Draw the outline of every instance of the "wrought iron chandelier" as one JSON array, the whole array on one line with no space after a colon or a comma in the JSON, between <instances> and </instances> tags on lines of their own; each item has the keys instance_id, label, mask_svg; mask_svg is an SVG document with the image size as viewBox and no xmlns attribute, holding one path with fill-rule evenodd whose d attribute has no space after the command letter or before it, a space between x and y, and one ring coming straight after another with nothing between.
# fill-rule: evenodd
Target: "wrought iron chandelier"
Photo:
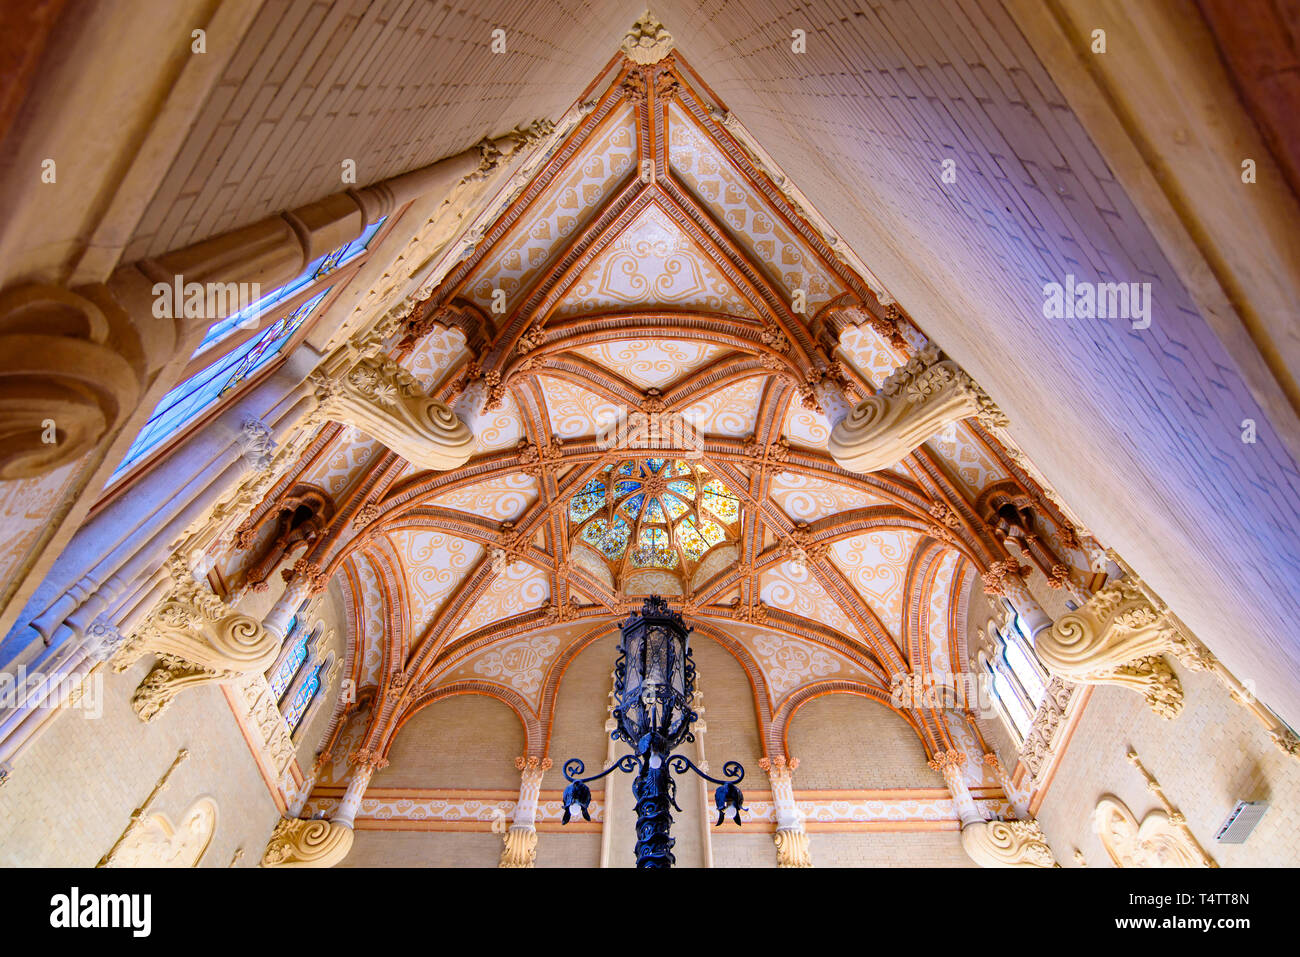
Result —
<instances>
[{"instance_id":1,"label":"wrought iron chandelier","mask_svg":"<svg viewBox=\"0 0 1300 957\"><path fill-rule=\"evenodd\" d=\"M563 795L564 812L562 823L567 825L575 805L589 822L590 783L618 770L636 774L633 785L637 814L636 860L638 868L662 868L674 865L671 808L682 811L675 801L676 786L671 772L682 774L689 770L717 785L715 801L720 826L730 809L738 826L744 797L738 786L745 773L741 763L729 760L723 767L724 781L708 775L683 755L671 753L681 743L694 741L691 725L699 717L692 708L695 668L688 642L690 629L660 596L650 596L621 626L622 640L615 666L614 717L618 725L610 736L627 742L634 750L597 774L584 778L585 764L576 757L565 762L563 773L570 783Z\"/></svg>"}]
</instances>

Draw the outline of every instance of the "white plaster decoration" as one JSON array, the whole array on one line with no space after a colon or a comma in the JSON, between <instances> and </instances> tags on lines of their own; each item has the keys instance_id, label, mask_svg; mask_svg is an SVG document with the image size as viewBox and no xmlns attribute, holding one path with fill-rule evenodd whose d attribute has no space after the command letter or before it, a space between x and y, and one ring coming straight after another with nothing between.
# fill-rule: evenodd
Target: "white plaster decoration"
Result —
<instances>
[{"instance_id":1,"label":"white plaster decoration","mask_svg":"<svg viewBox=\"0 0 1300 957\"><path fill-rule=\"evenodd\" d=\"M660 23L648 9L628 31L621 44L621 48L628 57L638 64L646 65L659 62L673 50L674 39L661 22Z\"/></svg>"}]
</instances>

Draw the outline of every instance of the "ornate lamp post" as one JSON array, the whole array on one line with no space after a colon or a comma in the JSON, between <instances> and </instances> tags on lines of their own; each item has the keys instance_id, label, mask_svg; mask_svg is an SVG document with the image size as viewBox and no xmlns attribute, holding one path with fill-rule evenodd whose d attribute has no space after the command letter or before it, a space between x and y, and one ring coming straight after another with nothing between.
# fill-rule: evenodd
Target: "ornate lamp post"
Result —
<instances>
[{"instance_id":1,"label":"ornate lamp post","mask_svg":"<svg viewBox=\"0 0 1300 957\"><path fill-rule=\"evenodd\" d=\"M724 781L708 776L684 756L671 753L682 741L695 741L691 726L698 716L691 708L696 673L687 640L691 630L660 596L652 596L621 625L622 641L615 667L615 706L612 713L618 724L611 737L627 742L635 750L596 775L581 778L586 766L578 758L567 760L562 771L571 784L565 789L563 823L567 824L575 805L589 822L590 783L617 770L636 774L633 784L637 813L637 867L660 868L673 866L670 806L681 812L675 800L676 785L670 772L684 773L688 770L719 786L714 795L721 825L728 809L734 810L734 820L739 826L743 797L738 785L745 774L740 762L728 761L723 768Z\"/></svg>"}]
</instances>

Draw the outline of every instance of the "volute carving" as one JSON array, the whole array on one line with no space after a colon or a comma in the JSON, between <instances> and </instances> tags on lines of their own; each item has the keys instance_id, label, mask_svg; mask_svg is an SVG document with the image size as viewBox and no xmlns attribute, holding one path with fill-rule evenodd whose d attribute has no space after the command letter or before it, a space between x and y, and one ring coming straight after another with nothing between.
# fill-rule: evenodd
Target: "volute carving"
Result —
<instances>
[{"instance_id":1,"label":"volute carving","mask_svg":"<svg viewBox=\"0 0 1300 957\"><path fill-rule=\"evenodd\" d=\"M986 393L952 361L943 358L936 347L928 345L886 379L879 392L860 403L832 430L828 443L830 454L840 466L863 474L893 466L946 426L973 415L992 428L1004 427L1008 422Z\"/></svg>"},{"instance_id":2,"label":"volute carving","mask_svg":"<svg viewBox=\"0 0 1300 957\"><path fill-rule=\"evenodd\" d=\"M1072 682L1090 684L1116 684L1142 693L1152 710L1169 719L1179 714L1184 699L1181 684L1162 654L1171 653L1193 670L1203 670L1213 665L1213 656L1180 632L1163 608L1158 608L1132 578L1115 580L1098 591L1081 607L1060 617L1035 637L1037 655L1052 673Z\"/></svg>"},{"instance_id":3,"label":"volute carving","mask_svg":"<svg viewBox=\"0 0 1300 957\"><path fill-rule=\"evenodd\" d=\"M352 828L327 820L282 819L276 826L261 861L261 867L303 867L320 868L333 867L344 859L352 846L354 835Z\"/></svg>"},{"instance_id":4,"label":"volute carving","mask_svg":"<svg viewBox=\"0 0 1300 957\"><path fill-rule=\"evenodd\" d=\"M0 479L11 480L40 476L83 456L134 410L142 387L135 369L112 342L129 326L126 314L103 287L80 290L84 295L51 285L31 284L0 292Z\"/></svg>"},{"instance_id":5,"label":"volute carving","mask_svg":"<svg viewBox=\"0 0 1300 957\"><path fill-rule=\"evenodd\" d=\"M961 832L961 840L964 852L981 867L1030 867L1049 868L1057 866L1040 825L1035 821L982 821L966 823Z\"/></svg>"},{"instance_id":6,"label":"volute carving","mask_svg":"<svg viewBox=\"0 0 1300 957\"><path fill-rule=\"evenodd\" d=\"M445 403L426 394L416 379L390 359L379 355L357 355L356 346L349 344L324 363L322 368L310 376L319 404L318 415L353 426L377 440L418 467L439 471L456 468L468 461L477 444L474 436Z\"/></svg>"}]
</instances>

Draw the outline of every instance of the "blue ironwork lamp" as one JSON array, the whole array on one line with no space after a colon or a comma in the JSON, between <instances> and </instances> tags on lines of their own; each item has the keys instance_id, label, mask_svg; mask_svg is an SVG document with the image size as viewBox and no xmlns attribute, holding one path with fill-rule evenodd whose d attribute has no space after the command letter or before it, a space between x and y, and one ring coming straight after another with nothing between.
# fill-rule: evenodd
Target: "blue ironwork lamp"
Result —
<instances>
[{"instance_id":1,"label":"blue ironwork lamp","mask_svg":"<svg viewBox=\"0 0 1300 957\"><path fill-rule=\"evenodd\" d=\"M714 796L721 826L729 808L738 826L744 797L738 786L745 773L741 763L731 760L723 766L724 781L707 775L683 755L671 753L682 742L694 742L691 725L699 717L691 708L694 691L695 667L688 641L691 630L679 614L671 611L662 597L652 596L621 625L622 640L615 666L615 706L612 713L618 725L610 736L627 742L634 750L599 773L583 779L584 763L575 757L564 764L563 773L570 783L563 795L563 825L568 823L575 805L589 822L590 783L618 770L636 774L633 785L637 814L637 868L664 868L673 866L670 807L682 812L675 800L676 786L671 772L682 774L689 770L718 786Z\"/></svg>"}]
</instances>

